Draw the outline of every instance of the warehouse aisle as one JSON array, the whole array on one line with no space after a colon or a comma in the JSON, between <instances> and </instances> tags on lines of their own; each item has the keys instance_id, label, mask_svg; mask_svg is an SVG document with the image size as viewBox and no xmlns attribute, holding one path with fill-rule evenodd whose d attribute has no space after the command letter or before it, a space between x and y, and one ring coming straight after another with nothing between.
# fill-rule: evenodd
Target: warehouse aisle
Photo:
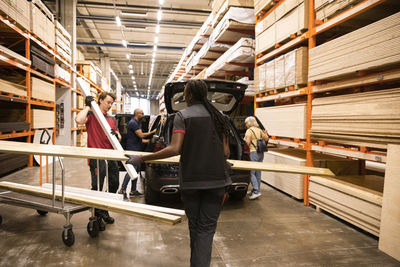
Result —
<instances>
[{"instance_id":1,"label":"warehouse aisle","mask_svg":"<svg viewBox=\"0 0 400 267\"><path fill-rule=\"evenodd\" d=\"M362 265L393 266L400 266L400 263L377 249L378 241L374 238L314 209L305 207L299 202L263 184L262 189L263 196L258 200L239 202L226 201L214 240L212 266L358 266ZM0 227L0 266L176 266L189 266L189 242L187 222L172 226L134 217L112 213L116 220L115 225L107 225L107 230L100 233L99 238L92 238L87 234L86 227L90 215L87 211L73 216L71 220L75 235L75 244L68 248L61 242L61 233L65 220L62 215L50 214L41 217L33 210L0 204L0 213L3 217L3 223ZM89 170L85 160L77 159L65 159L67 181L67 185L89 188ZM0 180L18 182L34 185L39 185L39 167L21 170ZM143 198L139 197L134 200L143 203Z\"/></svg>"}]
</instances>

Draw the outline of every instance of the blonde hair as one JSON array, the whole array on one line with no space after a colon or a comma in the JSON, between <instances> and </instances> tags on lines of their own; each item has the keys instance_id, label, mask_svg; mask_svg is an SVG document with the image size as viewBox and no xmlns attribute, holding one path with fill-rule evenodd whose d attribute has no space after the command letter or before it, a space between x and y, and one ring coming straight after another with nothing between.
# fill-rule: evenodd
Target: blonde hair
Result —
<instances>
[{"instance_id":1,"label":"blonde hair","mask_svg":"<svg viewBox=\"0 0 400 267\"><path fill-rule=\"evenodd\" d=\"M249 118L248 116L245 120L245 124L248 125L250 126L248 127L259 127L258 123L255 118L256 117L251 116Z\"/></svg>"}]
</instances>

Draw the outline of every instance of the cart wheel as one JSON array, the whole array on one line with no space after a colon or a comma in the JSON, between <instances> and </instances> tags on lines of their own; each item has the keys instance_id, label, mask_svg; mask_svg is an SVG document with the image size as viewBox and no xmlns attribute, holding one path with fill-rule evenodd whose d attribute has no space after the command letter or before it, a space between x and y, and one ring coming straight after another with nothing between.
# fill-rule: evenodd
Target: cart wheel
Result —
<instances>
[{"instance_id":1,"label":"cart wheel","mask_svg":"<svg viewBox=\"0 0 400 267\"><path fill-rule=\"evenodd\" d=\"M0 216L0 226L2 223L2 216Z\"/></svg>"},{"instance_id":2,"label":"cart wheel","mask_svg":"<svg viewBox=\"0 0 400 267\"><path fill-rule=\"evenodd\" d=\"M89 235L93 238L98 236L99 234L99 224L97 220L90 220L88 223L87 227L87 231Z\"/></svg>"},{"instance_id":3,"label":"cart wheel","mask_svg":"<svg viewBox=\"0 0 400 267\"><path fill-rule=\"evenodd\" d=\"M41 210L37 210L37 213L42 216L48 215L46 214L49 212Z\"/></svg>"},{"instance_id":4,"label":"cart wheel","mask_svg":"<svg viewBox=\"0 0 400 267\"><path fill-rule=\"evenodd\" d=\"M72 230L73 229L65 229L62 233L62 241L63 241L65 245L69 247L73 245L75 240L74 234Z\"/></svg>"}]
</instances>

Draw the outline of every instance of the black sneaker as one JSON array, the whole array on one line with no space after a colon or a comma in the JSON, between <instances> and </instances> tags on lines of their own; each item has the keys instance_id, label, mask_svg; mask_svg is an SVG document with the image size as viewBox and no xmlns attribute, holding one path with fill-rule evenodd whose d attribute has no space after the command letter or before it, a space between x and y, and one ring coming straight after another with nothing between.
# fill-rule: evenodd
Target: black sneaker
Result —
<instances>
[{"instance_id":1,"label":"black sneaker","mask_svg":"<svg viewBox=\"0 0 400 267\"><path fill-rule=\"evenodd\" d=\"M133 191L130 192L130 197L141 196L143 196L143 194L136 190L135 191L131 192Z\"/></svg>"},{"instance_id":2,"label":"black sneaker","mask_svg":"<svg viewBox=\"0 0 400 267\"><path fill-rule=\"evenodd\" d=\"M106 227L102 219L102 217L97 217L97 221L99 225L99 230L101 231L105 231L106 229Z\"/></svg>"},{"instance_id":3,"label":"black sneaker","mask_svg":"<svg viewBox=\"0 0 400 267\"><path fill-rule=\"evenodd\" d=\"M122 194L123 196L123 201L125 201L129 202L130 200L125 190L121 189L118 191L118 194Z\"/></svg>"},{"instance_id":4,"label":"black sneaker","mask_svg":"<svg viewBox=\"0 0 400 267\"><path fill-rule=\"evenodd\" d=\"M104 211L103 216L104 223L105 222L108 224L113 224L115 220L114 219L114 218L109 215L108 211Z\"/></svg>"}]
</instances>

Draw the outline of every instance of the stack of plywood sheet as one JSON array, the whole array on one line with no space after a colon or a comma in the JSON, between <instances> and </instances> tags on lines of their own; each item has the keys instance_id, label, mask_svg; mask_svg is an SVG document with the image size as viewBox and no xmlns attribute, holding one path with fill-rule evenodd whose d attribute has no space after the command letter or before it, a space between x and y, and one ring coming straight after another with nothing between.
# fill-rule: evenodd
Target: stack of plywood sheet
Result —
<instances>
[{"instance_id":1,"label":"stack of plywood sheet","mask_svg":"<svg viewBox=\"0 0 400 267\"><path fill-rule=\"evenodd\" d=\"M81 132L77 134L76 145L78 147L86 147L87 143L87 132Z\"/></svg>"},{"instance_id":2,"label":"stack of plywood sheet","mask_svg":"<svg viewBox=\"0 0 400 267\"><path fill-rule=\"evenodd\" d=\"M357 71L373 69L378 69L382 67L400 62L400 51L398 48L400 44L400 12L369 25L318 46L310 50L309 71L309 81L335 78L341 76L354 75Z\"/></svg>"},{"instance_id":3,"label":"stack of plywood sheet","mask_svg":"<svg viewBox=\"0 0 400 267\"><path fill-rule=\"evenodd\" d=\"M274 0L254 0L254 13L256 17L260 12L264 10L268 10L270 8L274 5L275 5L276 1Z\"/></svg>"},{"instance_id":4,"label":"stack of plywood sheet","mask_svg":"<svg viewBox=\"0 0 400 267\"><path fill-rule=\"evenodd\" d=\"M302 139L306 139L306 104L295 104L293 105L286 105L270 107L257 108L255 114L257 117L268 131L269 135L274 136L288 137Z\"/></svg>"},{"instance_id":5,"label":"stack of plywood sheet","mask_svg":"<svg viewBox=\"0 0 400 267\"><path fill-rule=\"evenodd\" d=\"M400 88L391 89L352 94L321 98L315 98L312 103L313 107L312 114L312 124L311 133L314 138L321 140L355 144L373 147L386 148L387 143L400 143Z\"/></svg>"},{"instance_id":6,"label":"stack of plywood sheet","mask_svg":"<svg viewBox=\"0 0 400 267\"><path fill-rule=\"evenodd\" d=\"M84 107L84 97L81 95L77 95L77 108L79 109L83 109Z\"/></svg>"},{"instance_id":7,"label":"stack of plywood sheet","mask_svg":"<svg viewBox=\"0 0 400 267\"><path fill-rule=\"evenodd\" d=\"M290 39L292 34L299 34L308 28L308 0L287 0L282 3L261 21L257 23L255 28L256 40L256 53L258 54L274 48L275 44L283 42L286 40Z\"/></svg>"},{"instance_id":8,"label":"stack of plywood sheet","mask_svg":"<svg viewBox=\"0 0 400 267\"><path fill-rule=\"evenodd\" d=\"M254 7L254 0L214 0L212 3L212 9L213 19L212 24L214 28L216 26L229 9L231 7L252 8Z\"/></svg>"},{"instance_id":9,"label":"stack of plywood sheet","mask_svg":"<svg viewBox=\"0 0 400 267\"><path fill-rule=\"evenodd\" d=\"M254 63L254 43L253 39L249 38L241 38L238 42L229 49L222 55L212 64L208 67L206 72L206 76L209 77L219 71L240 71L246 68L245 67L233 64L228 63Z\"/></svg>"},{"instance_id":10,"label":"stack of plywood sheet","mask_svg":"<svg viewBox=\"0 0 400 267\"><path fill-rule=\"evenodd\" d=\"M39 0L32 0L30 3L31 7L30 26L31 32L35 35L42 41L52 48L55 48L55 32L54 19L52 14L50 10Z\"/></svg>"},{"instance_id":11,"label":"stack of plywood sheet","mask_svg":"<svg viewBox=\"0 0 400 267\"><path fill-rule=\"evenodd\" d=\"M78 66L78 70L81 66L82 67L82 71L85 77L86 77L95 83L97 83L98 82L96 78L97 78L97 74L96 67L92 62L88 61L79 61L77 62Z\"/></svg>"},{"instance_id":12,"label":"stack of plywood sheet","mask_svg":"<svg viewBox=\"0 0 400 267\"><path fill-rule=\"evenodd\" d=\"M55 61L51 55L51 54L47 53L40 47L33 43L31 43L31 51L30 49L31 62L32 62L31 66L47 74L48 76L55 77L55 71L54 69Z\"/></svg>"},{"instance_id":13,"label":"stack of plywood sheet","mask_svg":"<svg viewBox=\"0 0 400 267\"><path fill-rule=\"evenodd\" d=\"M224 16L214 29L209 39L214 43L230 44L232 45L236 43L240 39L246 37L252 37L254 34L254 30L255 20L254 16L253 9L249 8L230 7Z\"/></svg>"},{"instance_id":14,"label":"stack of plywood sheet","mask_svg":"<svg viewBox=\"0 0 400 267\"><path fill-rule=\"evenodd\" d=\"M0 90L3 92L9 93L14 95L23 96L27 96L26 86L24 85L17 84L6 80L0 79Z\"/></svg>"},{"instance_id":15,"label":"stack of plywood sheet","mask_svg":"<svg viewBox=\"0 0 400 267\"><path fill-rule=\"evenodd\" d=\"M32 129L49 128L54 128L55 124L55 112L53 111L38 109L33 109L31 110L32 118Z\"/></svg>"},{"instance_id":16,"label":"stack of plywood sheet","mask_svg":"<svg viewBox=\"0 0 400 267\"><path fill-rule=\"evenodd\" d=\"M351 7L360 2L362 1L360 0L344 0L346 1L340 0L315 0L315 4L316 18L318 20L324 20L332 17L340 12L350 8Z\"/></svg>"},{"instance_id":17,"label":"stack of plywood sheet","mask_svg":"<svg viewBox=\"0 0 400 267\"><path fill-rule=\"evenodd\" d=\"M58 21L56 19L55 24L55 40L56 46L55 48L57 53L59 53L59 54L70 62L71 62L71 52L72 54L71 47L71 37L70 35Z\"/></svg>"},{"instance_id":18,"label":"stack of plywood sheet","mask_svg":"<svg viewBox=\"0 0 400 267\"><path fill-rule=\"evenodd\" d=\"M51 101L55 102L55 87L53 83L49 83L45 81L38 78L32 77L31 80L31 96L34 98L42 100Z\"/></svg>"},{"instance_id":19,"label":"stack of plywood sheet","mask_svg":"<svg viewBox=\"0 0 400 267\"><path fill-rule=\"evenodd\" d=\"M372 234L379 236L380 230L381 213L382 207L382 196L384 181L384 177L369 175L363 176L339 176L334 178L328 177L310 176L309 199L310 203L350 223L355 225Z\"/></svg>"},{"instance_id":20,"label":"stack of plywood sheet","mask_svg":"<svg viewBox=\"0 0 400 267\"><path fill-rule=\"evenodd\" d=\"M16 22L21 26L22 26L22 29L29 30L30 28L30 5L28 1L26 0L20 0L16 1L12 0L0 0L0 14L4 14Z\"/></svg>"},{"instance_id":21,"label":"stack of plywood sheet","mask_svg":"<svg viewBox=\"0 0 400 267\"><path fill-rule=\"evenodd\" d=\"M303 199L304 195L304 175L273 172L262 172L262 181L267 183L298 199ZM337 175L358 174L358 161L319 153L313 151L314 167L319 167L328 168ZM264 162L273 163L286 164L298 166L306 166L306 150L286 149L270 149L268 152L264 153Z\"/></svg>"},{"instance_id":22,"label":"stack of plywood sheet","mask_svg":"<svg viewBox=\"0 0 400 267\"><path fill-rule=\"evenodd\" d=\"M284 88L291 86L299 87L307 85L308 75L308 49L305 47L301 47L285 54L260 66L259 81L259 86L260 92L270 91L272 90Z\"/></svg>"},{"instance_id":23,"label":"stack of plywood sheet","mask_svg":"<svg viewBox=\"0 0 400 267\"><path fill-rule=\"evenodd\" d=\"M69 83L71 82L71 74L66 70L57 64L55 66L55 77L57 77Z\"/></svg>"}]
</instances>

